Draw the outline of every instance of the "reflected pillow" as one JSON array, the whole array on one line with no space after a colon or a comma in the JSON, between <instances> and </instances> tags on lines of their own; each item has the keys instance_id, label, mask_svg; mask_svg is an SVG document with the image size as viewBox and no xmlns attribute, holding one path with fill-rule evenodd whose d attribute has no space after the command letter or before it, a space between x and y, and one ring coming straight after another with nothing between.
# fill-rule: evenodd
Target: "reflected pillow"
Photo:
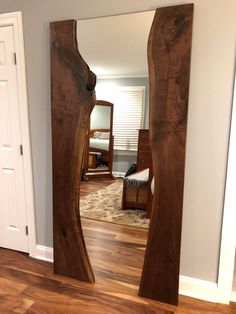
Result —
<instances>
[{"instance_id":1,"label":"reflected pillow","mask_svg":"<svg viewBox=\"0 0 236 314\"><path fill-rule=\"evenodd\" d=\"M99 139L109 139L110 133L108 132L102 132L100 136L99 135Z\"/></svg>"},{"instance_id":2,"label":"reflected pillow","mask_svg":"<svg viewBox=\"0 0 236 314\"><path fill-rule=\"evenodd\" d=\"M102 134L102 132L97 131L95 132L94 133L93 139L94 138L100 138L100 137Z\"/></svg>"}]
</instances>

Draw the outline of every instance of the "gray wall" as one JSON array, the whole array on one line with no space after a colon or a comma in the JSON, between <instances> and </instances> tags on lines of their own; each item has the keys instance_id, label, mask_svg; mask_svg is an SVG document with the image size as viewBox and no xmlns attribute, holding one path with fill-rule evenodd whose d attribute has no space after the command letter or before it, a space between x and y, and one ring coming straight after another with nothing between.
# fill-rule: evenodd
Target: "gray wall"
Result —
<instances>
[{"instance_id":1,"label":"gray wall","mask_svg":"<svg viewBox=\"0 0 236 314\"><path fill-rule=\"evenodd\" d=\"M114 152L113 159L113 169L112 167L113 172L126 173L129 168L133 163L137 163L137 154L133 154L125 153L127 154L122 154L122 152Z\"/></svg>"},{"instance_id":2,"label":"gray wall","mask_svg":"<svg viewBox=\"0 0 236 314\"><path fill-rule=\"evenodd\" d=\"M181 261L181 275L217 282L217 277L222 214L226 164L229 130L235 56L236 21L235 17L236 7L236 0L191 0L195 5L190 93L185 182L183 230ZM128 0L124 1L116 0L111 1L107 0L72 0L68 1L62 0L0 0L0 12L23 11L24 24L29 105L32 146L36 212L37 234L38 244L52 246L52 204L50 114L49 29L48 22L65 19L93 17L152 9L159 6L189 2L182 0Z\"/></svg>"}]
</instances>

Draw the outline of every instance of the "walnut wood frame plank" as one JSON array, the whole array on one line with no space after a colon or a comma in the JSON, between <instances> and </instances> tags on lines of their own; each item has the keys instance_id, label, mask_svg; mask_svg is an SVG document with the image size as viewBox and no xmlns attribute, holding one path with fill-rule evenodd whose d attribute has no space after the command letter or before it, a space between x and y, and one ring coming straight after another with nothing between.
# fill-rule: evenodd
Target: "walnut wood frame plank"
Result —
<instances>
[{"instance_id":1,"label":"walnut wood frame plank","mask_svg":"<svg viewBox=\"0 0 236 314\"><path fill-rule=\"evenodd\" d=\"M94 89L96 82L96 78L78 52L76 38L76 21L71 20L67 21L55 22L50 24L51 32L51 89L52 111L52 142L53 164L53 227L54 249L54 273L75 278L83 281L94 282L94 277L85 246L83 234L81 226L79 208L79 192L82 162L86 133L91 112L95 104L95 96Z\"/></svg>"},{"instance_id":2,"label":"walnut wood frame plank","mask_svg":"<svg viewBox=\"0 0 236 314\"><path fill-rule=\"evenodd\" d=\"M182 218L185 157L185 151L189 86L192 29L193 13L193 4L188 4L157 9L150 33L148 45L148 54L150 89L150 138L153 161L153 170L155 178L155 187L152 212L145 258L140 286L139 295L173 304L178 304L179 271Z\"/></svg>"}]
</instances>

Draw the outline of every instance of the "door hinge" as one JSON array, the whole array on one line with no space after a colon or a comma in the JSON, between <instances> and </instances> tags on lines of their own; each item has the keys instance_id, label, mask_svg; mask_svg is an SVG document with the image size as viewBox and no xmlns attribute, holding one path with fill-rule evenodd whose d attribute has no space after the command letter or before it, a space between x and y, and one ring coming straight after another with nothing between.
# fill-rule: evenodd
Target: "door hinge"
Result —
<instances>
[{"instance_id":1,"label":"door hinge","mask_svg":"<svg viewBox=\"0 0 236 314\"><path fill-rule=\"evenodd\" d=\"M28 234L28 226L25 226L25 232L27 236Z\"/></svg>"},{"instance_id":2,"label":"door hinge","mask_svg":"<svg viewBox=\"0 0 236 314\"><path fill-rule=\"evenodd\" d=\"M13 59L14 65L17 65L17 59L15 51L13 54Z\"/></svg>"},{"instance_id":3,"label":"door hinge","mask_svg":"<svg viewBox=\"0 0 236 314\"><path fill-rule=\"evenodd\" d=\"M23 155L23 145L21 143L20 148L20 155L24 156Z\"/></svg>"}]
</instances>

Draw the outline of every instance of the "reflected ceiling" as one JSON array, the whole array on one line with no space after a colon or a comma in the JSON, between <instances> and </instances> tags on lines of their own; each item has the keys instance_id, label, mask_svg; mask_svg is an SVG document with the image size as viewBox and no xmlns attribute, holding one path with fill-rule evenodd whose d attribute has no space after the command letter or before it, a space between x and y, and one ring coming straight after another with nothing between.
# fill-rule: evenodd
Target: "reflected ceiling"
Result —
<instances>
[{"instance_id":1,"label":"reflected ceiling","mask_svg":"<svg viewBox=\"0 0 236 314\"><path fill-rule=\"evenodd\" d=\"M123 77L148 77L147 54L147 41L155 11L147 11L144 12L90 19L77 21L77 36L79 51L86 62L95 74L100 78Z\"/></svg>"}]
</instances>

